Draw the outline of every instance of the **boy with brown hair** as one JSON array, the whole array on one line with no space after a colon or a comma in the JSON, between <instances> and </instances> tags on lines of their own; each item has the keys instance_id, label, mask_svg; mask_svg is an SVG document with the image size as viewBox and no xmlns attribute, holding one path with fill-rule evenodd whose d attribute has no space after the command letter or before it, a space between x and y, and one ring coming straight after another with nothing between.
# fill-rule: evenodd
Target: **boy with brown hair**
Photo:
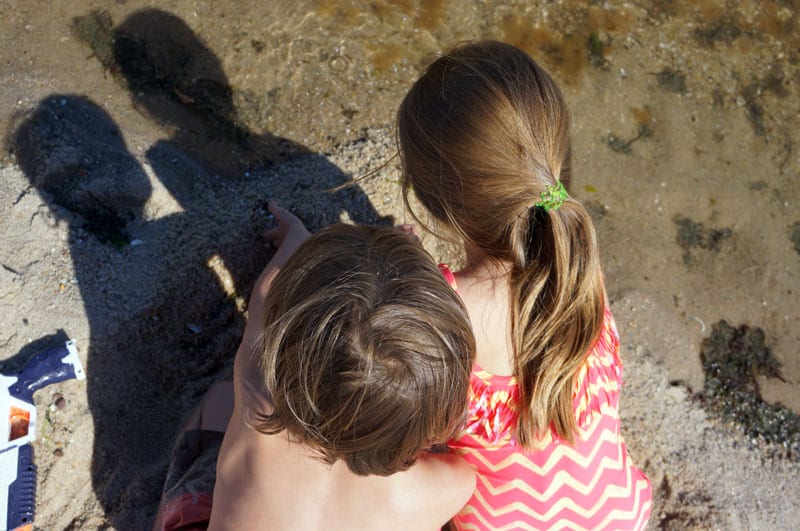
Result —
<instances>
[{"instance_id":1,"label":"boy with brown hair","mask_svg":"<svg viewBox=\"0 0 800 531\"><path fill-rule=\"evenodd\" d=\"M225 432L218 458L209 527L215 529L438 529L463 506L475 486L472 469L456 456L425 451L448 440L464 423L469 377L475 345L468 318L462 304L426 251L411 237L394 229L336 225L311 236L296 217L270 202L270 209L280 224L265 236L279 249L253 287L244 336L235 360L233 385L213 387L192 427ZM168 479L156 527L163 529L200 524L198 505L210 506L210 499L196 503L202 493ZM182 473L169 476L197 477L197 473Z\"/></svg>"}]
</instances>

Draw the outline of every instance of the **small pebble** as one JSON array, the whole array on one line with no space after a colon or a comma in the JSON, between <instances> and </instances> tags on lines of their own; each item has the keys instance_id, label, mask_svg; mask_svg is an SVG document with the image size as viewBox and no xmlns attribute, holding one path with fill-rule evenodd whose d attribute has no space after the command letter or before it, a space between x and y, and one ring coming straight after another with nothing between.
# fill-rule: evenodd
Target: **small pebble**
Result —
<instances>
[{"instance_id":1,"label":"small pebble","mask_svg":"<svg viewBox=\"0 0 800 531\"><path fill-rule=\"evenodd\" d=\"M59 393L57 393L53 395L53 405L59 410L63 411L66 407L66 399Z\"/></svg>"}]
</instances>

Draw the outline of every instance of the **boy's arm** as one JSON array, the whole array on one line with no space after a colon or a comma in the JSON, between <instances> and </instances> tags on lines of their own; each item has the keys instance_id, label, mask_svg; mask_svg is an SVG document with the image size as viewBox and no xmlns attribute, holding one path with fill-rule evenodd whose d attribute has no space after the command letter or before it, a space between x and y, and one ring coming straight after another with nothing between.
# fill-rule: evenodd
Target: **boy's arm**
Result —
<instances>
[{"instance_id":1,"label":"boy's arm","mask_svg":"<svg viewBox=\"0 0 800 531\"><path fill-rule=\"evenodd\" d=\"M276 201L270 201L268 207L278 223L276 227L266 232L264 236L277 250L256 281L252 290L248 306L248 314L243 336L235 357L233 378L236 401L239 406L247 405L261 410L267 406L268 396L261 376L257 357L252 350L263 331L267 297L270 284L297 249L310 235L300 220L295 216L277 205Z\"/></svg>"},{"instance_id":2,"label":"boy's arm","mask_svg":"<svg viewBox=\"0 0 800 531\"><path fill-rule=\"evenodd\" d=\"M266 306L266 297L270 284L295 252L305 240L309 238L310 234L301 221L295 216L278 205L276 201L272 200L268 204L269 212L277 219L278 225L264 234L264 238L272 243L277 250L256 281L252 290L248 305L248 316L243 341L249 337L251 339L260 332Z\"/></svg>"}]
</instances>

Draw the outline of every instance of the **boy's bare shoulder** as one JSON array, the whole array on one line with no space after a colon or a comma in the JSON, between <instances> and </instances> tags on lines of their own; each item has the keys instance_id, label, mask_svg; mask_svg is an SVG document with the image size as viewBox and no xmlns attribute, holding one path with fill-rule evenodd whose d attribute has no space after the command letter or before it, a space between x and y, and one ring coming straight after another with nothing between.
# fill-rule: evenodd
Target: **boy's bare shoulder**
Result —
<instances>
[{"instance_id":1,"label":"boy's bare shoulder","mask_svg":"<svg viewBox=\"0 0 800 531\"><path fill-rule=\"evenodd\" d=\"M467 503L475 488L476 478L473 468L461 458L452 454L426 454L422 455L410 469L398 475L398 503L402 504L401 511L409 515L419 511L423 513L421 521L429 520L434 526L440 526L452 517Z\"/></svg>"}]
</instances>

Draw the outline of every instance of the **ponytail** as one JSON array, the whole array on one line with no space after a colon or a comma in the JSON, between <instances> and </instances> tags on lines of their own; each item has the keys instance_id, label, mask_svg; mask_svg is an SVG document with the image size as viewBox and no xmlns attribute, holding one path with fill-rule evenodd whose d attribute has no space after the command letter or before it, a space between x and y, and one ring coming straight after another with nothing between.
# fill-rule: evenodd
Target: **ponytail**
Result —
<instances>
[{"instance_id":1,"label":"ponytail","mask_svg":"<svg viewBox=\"0 0 800 531\"><path fill-rule=\"evenodd\" d=\"M577 428L573 400L576 378L588 351L600 332L604 310L604 296L595 234L591 220L584 207L578 201L568 200L557 209L546 211L538 206L528 209L527 230L520 231L519 250L514 255L525 258L514 264L510 281L512 337L515 355L515 374L518 380L521 408L517 428L517 438L521 445L530 448L551 425L560 438L572 443Z\"/></svg>"}]
</instances>

